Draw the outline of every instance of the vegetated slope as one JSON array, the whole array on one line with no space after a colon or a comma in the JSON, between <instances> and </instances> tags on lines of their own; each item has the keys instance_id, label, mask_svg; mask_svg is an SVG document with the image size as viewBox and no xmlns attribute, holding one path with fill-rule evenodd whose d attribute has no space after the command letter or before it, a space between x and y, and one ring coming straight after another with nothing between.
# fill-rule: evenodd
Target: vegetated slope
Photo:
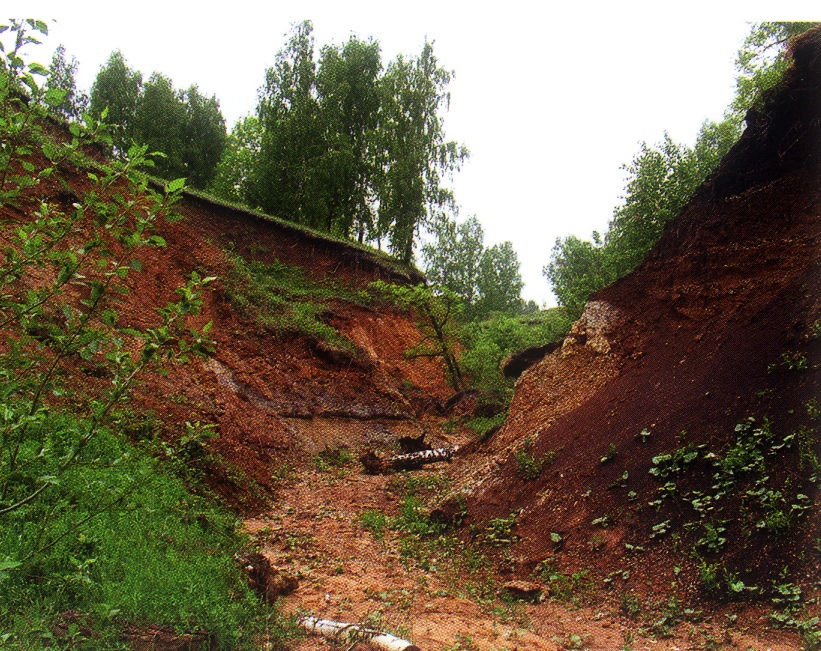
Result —
<instances>
[{"instance_id":1,"label":"vegetated slope","mask_svg":"<svg viewBox=\"0 0 821 651\"><path fill-rule=\"evenodd\" d=\"M501 567L524 575L540 568L572 572L588 567L599 579L609 576L614 596L672 589L680 595L711 594L720 598L771 595L809 587L819 580L821 523L819 519L819 400L821 343L821 29L815 27L792 46L793 62L781 89L769 95L760 110L748 113L746 132L678 218L672 222L646 261L630 275L594 295L561 348L521 376L505 427L486 444L486 455L464 470L461 485L467 500L469 524L517 513L515 533L520 539ZM528 460L545 463L538 478L526 480L523 466Z\"/></svg>"},{"instance_id":2,"label":"vegetated slope","mask_svg":"<svg viewBox=\"0 0 821 651\"><path fill-rule=\"evenodd\" d=\"M417 416L450 394L443 374L435 359L406 360L403 353L421 339L411 317L384 303L374 303L358 292L377 278L398 284L423 280L420 272L400 265L375 252L187 192L175 207L183 219L158 225L157 230L167 245L140 250L141 271L129 274L130 293L116 306L123 327L155 327L159 321L155 307L166 305L191 273L215 277L194 327L213 322L209 335L216 343L215 354L206 362L195 360L164 375L154 373L141 379L130 405L133 438L159 434L176 444L186 432L186 421L215 425L218 436L207 442L207 456L194 449L197 458L184 461L202 464L211 486L236 505L254 509L279 468L329 448L353 444L390 445L401 435L421 432ZM286 269L301 282L299 302L291 304L292 295L285 292L281 312L307 307L309 321L336 329L347 342L343 347L329 345L323 338L287 325L264 325L235 305L249 284L237 267L236 259ZM66 166L61 183L43 182L36 189L38 198L68 206L90 189L85 170ZM90 366L82 377L86 383L108 383Z\"/></svg>"}]
</instances>

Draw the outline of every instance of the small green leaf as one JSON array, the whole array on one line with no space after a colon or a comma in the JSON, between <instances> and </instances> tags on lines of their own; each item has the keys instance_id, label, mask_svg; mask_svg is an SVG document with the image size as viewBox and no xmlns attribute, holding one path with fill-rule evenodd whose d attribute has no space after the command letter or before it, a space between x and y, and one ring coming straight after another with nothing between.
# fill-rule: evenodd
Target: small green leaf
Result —
<instances>
[{"instance_id":1,"label":"small green leaf","mask_svg":"<svg viewBox=\"0 0 821 651\"><path fill-rule=\"evenodd\" d=\"M183 189L186 183L186 178L179 178L174 180L170 181L166 184L166 193L173 193Z\"/></svg>"},{"instance_id":2,"label":"small green leaf","mask_svg":"<svg viewBox=\"0 0 821 651\"><path fill-rule=\"evenodd\" d=\"M48 68L38 63L34 62L29 65L29 73L42 76L48 76L49 72Z\"/></svg>"},{"instance_id":3,"label":"small green leaf","mask_svg":"<svg viewBox=\"0 0 821 651\"><path fill-rule=\"evenodd\" d=\"M44 99L47 104L52 107L56 107L60 105L64 100L66 96L68 91L63 89L57 89L53 88L47 90L45 94Z\"/></svg>"}]
</instances>

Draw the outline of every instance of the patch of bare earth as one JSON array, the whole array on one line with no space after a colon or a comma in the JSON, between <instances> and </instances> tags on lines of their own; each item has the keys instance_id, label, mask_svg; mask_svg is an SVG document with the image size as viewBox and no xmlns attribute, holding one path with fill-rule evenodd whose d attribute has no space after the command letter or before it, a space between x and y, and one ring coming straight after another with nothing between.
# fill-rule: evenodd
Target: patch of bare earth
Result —
<instances>
[{"instance_id":1,"label":"patch of bare earth","mask_svg":"<svg viewBox=\"0 0 821 651\"><path fill-rule=\"evenodd\" d=\"M354 461L326 471L307 467L281 480L273 508L245 523L273 567L298 580L297 588L280 601L284 612L363 624L406 637L426 651L449 649L488 651L587 649L594 651L621 649L671 651L689 649L719 649L794 651L799 644L795 635L763 629L767 614L743 608L734 609L729 615L696 613L681 616L688 620L665 627L658 625L664 606L643 604L633 616L598 599L594 588L582 589L572 597L552 598L546 585L541 599L515 599L502 587L507 579L488 561L476 564L470 543L456 541L447 549L433 546L423 551L403 551L403 538L408 536L387 525L381 540L361 523L361 515L369 510L385 513L389 522L398 516L409 475L374 476L362 474ZM417 471L412 475L419 483L446 484L450 466ZM331 643L310 636L293 647L298 651L333 648ZM370 648L360 642L356 649Z\"/></svg>"}]
</instances>

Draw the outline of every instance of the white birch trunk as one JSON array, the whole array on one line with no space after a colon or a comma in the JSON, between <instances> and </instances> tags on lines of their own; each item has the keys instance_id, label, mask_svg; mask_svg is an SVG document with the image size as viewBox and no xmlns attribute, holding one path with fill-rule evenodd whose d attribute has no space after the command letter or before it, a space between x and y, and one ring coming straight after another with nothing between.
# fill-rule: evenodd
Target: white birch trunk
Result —
<instances>
[{"instance_id":1,"label":"white birch trunk","mask_svg":"<svg viewBox=\"0 0 821 651\"><path fill-rule=\"evenodd\" d=\"M408 641L390 634L367 628L359 624L340 622L312 617L306 617L299 620L300 626L310 633L317 634L329 639L336 641L348 642L365 641L386 651L421 651L421 649Z\"/></svg>"}]
</instances>

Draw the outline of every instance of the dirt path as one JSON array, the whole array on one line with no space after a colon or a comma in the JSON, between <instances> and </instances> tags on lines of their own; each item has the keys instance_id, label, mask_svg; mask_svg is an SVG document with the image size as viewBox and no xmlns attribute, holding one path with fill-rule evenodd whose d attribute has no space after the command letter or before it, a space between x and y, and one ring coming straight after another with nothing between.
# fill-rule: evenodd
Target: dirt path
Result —
<instances>
[{"instance_id":1,"label":"dirt path","mask_svg":"<svg viewBox=\"0 0 821 651\"><path fill-rule=\"evenodd\" d=\"M374 476L362 475L357 463L350 459L341 466L314 467L292 473L282 481L275 506L267 513L245 523L273 565L298 578L298 588L284 599L284 612L299 612L340 621L359 622L406 637L426 651L553 651L566 649L656 651L707 649L793 651L801 646L794 636L766 630L766 639L760 637L761 623L755 614L743 614L733 623L724 615L700 618L691 614L692 621L652 628L656 613L642 612L630 616L613 606L575 606L568 600L547 599L535 604L510 598L501 587L505 580L493 576L480 558L448 535L445 544L420 543L416 538L395 528L408 493L422 500L448 484L447 465L406 475ZM309 638L295 647L298 651L332 648L318 638ZM369 515L370 530L362 522L363 512Z\"/></svg>"}]
</instances>

